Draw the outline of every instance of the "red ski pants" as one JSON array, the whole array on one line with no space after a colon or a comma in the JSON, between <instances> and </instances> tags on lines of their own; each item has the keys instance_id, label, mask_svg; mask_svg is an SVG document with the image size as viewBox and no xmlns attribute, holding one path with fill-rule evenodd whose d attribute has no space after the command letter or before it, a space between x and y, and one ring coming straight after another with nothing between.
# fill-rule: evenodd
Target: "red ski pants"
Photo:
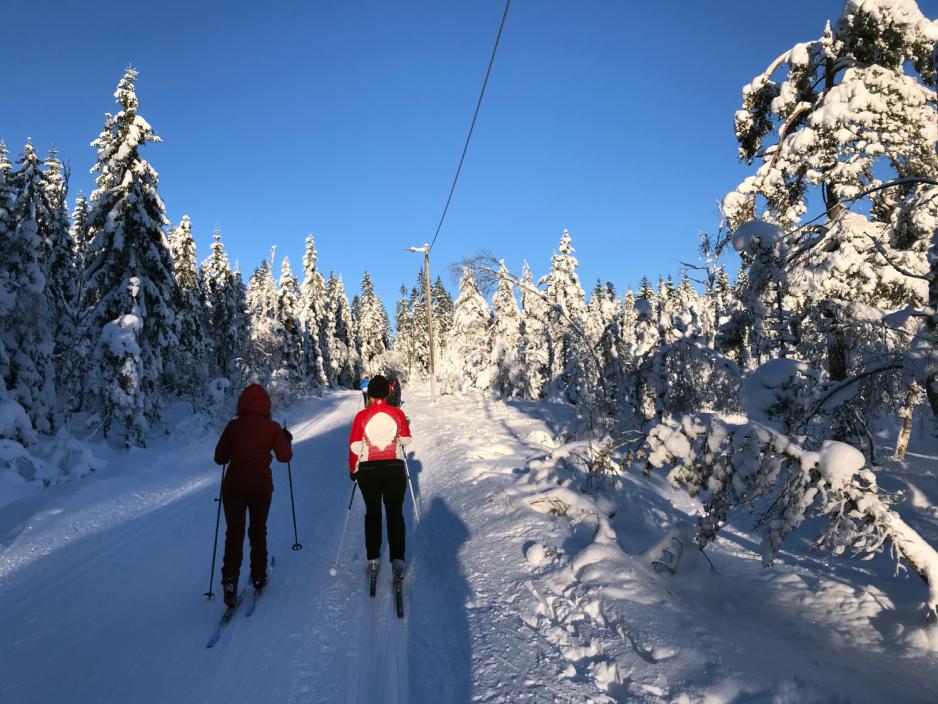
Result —
<instances>
[{"instance_id":1,"label":"red ski pants","mask_svg":"<svg viewBox=\"0 0 938 704\"><path fill-rule=\"evenodd\" d=\"M265 468L229 471L224 480L222 494L227 529L226 533L224 558L221 575L223 582L230 581L237 583L242 563L246 513L251 517L248 532L250 546L251 578L266 576L267 562L267 519L271 502L273 489L271 469Z\"/></svg>"}]
</instances>

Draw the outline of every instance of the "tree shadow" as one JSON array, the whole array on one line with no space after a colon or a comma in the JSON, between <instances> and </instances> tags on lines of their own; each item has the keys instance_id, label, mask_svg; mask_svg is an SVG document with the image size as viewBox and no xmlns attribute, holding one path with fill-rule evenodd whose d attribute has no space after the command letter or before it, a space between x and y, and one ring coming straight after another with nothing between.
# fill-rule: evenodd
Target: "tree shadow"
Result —
<instances>
[{"instance_id":1,"label":"tree shadow","mask_svg":"<svg viewBox=\"0 0 938 704\"><path fill-rule=\"evenodd\" d=\"M468 527L447 505L443 499L435 497L414 534L416 574L411 590L413 606L409 610L408 661L410 665L411 701L439 704L470 702L472 693L472 672L471 643L466 606L470 594L469 586L459 561L459 550L469 537Z\"/></svg>"}]
</instances>

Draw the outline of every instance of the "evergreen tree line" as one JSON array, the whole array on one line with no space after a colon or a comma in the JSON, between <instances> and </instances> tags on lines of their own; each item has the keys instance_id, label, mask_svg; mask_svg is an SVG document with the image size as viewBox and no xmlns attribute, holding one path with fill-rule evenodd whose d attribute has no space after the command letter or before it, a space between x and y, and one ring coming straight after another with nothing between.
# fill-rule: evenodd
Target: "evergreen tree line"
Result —
<instances>
[{"instance_id":1,"label":"evergreen tree line","mask_svg":"<svg viewBox=\"0 0 938 704\"><path fill-rule=\"evenodd\" d=\"M612 283L597 281L588 300L580 283L571 235L564 229L549 272L536 282L526 263L520 276L513 275L502 263L487 255L463 263L457 299L453 302L438 279L431 293L438 346L437 374L444 392L460 393L473 389L490 391L502 397L560 400L584 407L591 421L647 423L655 418L716 406L728 407L738 384L736 349L718 353L718 330L739 306L739 292L746 278L732 284L724 266L715 266L701 294L685 271L676 283L671 277L659 279L655 287L645 276L636 293L630 288L620 297ZM419 282L409 291L402 285L396 314L398 363L409 367L418 378L429 374L425 293Z\"/></svg>"},{"instance_id":2,"label":"evergreen tree line","mask_svg":"<svg viewBox=\"0 0 938 704\"><path fill-rule=\"evenodd\" d=\"M70 414L82 411L113 442L140 446L160 417L168 398L191 397L194 407L205 409L211 397L206 385L222 376L236 386L259 381L281 395L320 391L323 387L354 386L365 369L375 364L391 343L388 316L366 272L361 295L349 303L340 275L322 276L312 235L306 238L302 285L292 272L289 259L282 259L279 281L273 281L274 256L261 264L244 286L238 267L232 268L219 231L215 231L210 255L199 265L189 216L170 228L158 189L158 174L140 154L142 145L161 141L140 113L134 86L136 71L128 68L115 91L119 112L106 115L100 135L94 140L96 187L88 199L79 192L69 215L67 203L68 175L53 149L43 161L29 141L15 165L0 142L0 392L4 420L0 436L25 444L38 434L53 434L65 425Z\"/></svg>"}]
</instances>

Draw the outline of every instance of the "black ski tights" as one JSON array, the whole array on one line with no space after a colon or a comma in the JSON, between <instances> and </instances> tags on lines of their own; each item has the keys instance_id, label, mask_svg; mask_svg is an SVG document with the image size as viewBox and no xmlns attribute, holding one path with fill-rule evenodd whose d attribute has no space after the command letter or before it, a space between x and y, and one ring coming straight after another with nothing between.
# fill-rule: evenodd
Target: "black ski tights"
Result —
<instances>
[{"instance_id":1,"label":"black ski tights","mask_svg":"<svg viewBox=\"0 0 938 704\"><path fill-rule=\"evenodd\" d=\"M405 527L403 515L403 504L406 488L406 477L403 462L399 460L362 463L357 474L359 487L366 505L365 520L366 546L368 560L380 558L382 538L382 501L386 514L390 560L405 559Z\"/></svg>"}]
</instances>

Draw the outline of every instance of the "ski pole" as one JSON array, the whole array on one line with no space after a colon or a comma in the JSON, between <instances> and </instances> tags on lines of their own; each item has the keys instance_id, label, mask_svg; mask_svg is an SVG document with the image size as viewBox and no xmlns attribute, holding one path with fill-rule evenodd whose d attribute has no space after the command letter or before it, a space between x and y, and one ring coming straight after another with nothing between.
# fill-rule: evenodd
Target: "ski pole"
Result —
<instances>
[{"instance_id":1,"label":"ski pole","mask_svg":"<svg viewBox=\"0 0 938 704\"><path fill-rule=\"evenodd\" d=\"M406 453L402 444L400 444L401 450L404 459L405 473L406 478L412 499L417 524L420 525L420 513L413 487L412 481L410 476Z\"/></svg>"},{"instance_id":2,"label":"ski pole","mask_svg":"<svg viewBox=\"0 0 938 704\"><path fill-rule=\"evenodd\" d=\"M288 473L291 501L291 508L292 512L295 542L292 547L292 550L298 551L303 549L303 545L298 542L298 537L297 532L295 510L293 490L292 479L292 471L290 462L288 460Z\"/></svg>"},{"instance_id":3,"label":"ski pole","mask_svg":"<svg viewBox=\"0 0 938 704\"><path fill-rule=\"evenodd\" d=\"M213 551L212 562L210 572L209 590L203 595L210 599L213 595L212 586L216 561L217 549L217 540L218 536L222 503L222 497L223 485L227 464L223 465L219 494L216 500L218 504L215 531L213 543Z\"/></svg>"},{"instance_id":4,"label":"ski pole","mask_svg":"<svg viewBox=\"0 0 938 704\"><path fill-rule=\"evenodd\" d=\"M292 551L298 551L303 549L303 545L299 543L298 539L296 522L294 498L292 479L292 470L290 460L287 461L288 469L288 474L290 491L291 505L295 541L292 547ZM287 432L286 424L284 421L283 426L284 432ZM292 440L292 436L288 436Z\"/></svg>"},{"instance_id":5,"label":"ski pole","mask_svg":"<svg viewBox=\"0 0 938 704\"><path fill-rule=\"evenodd\" d=\"M348 510L345 521L334 566L330 570L330 576L336 576L337 572L337 566L340 558L342 546L343 544L350 516L351 509L357 485L357 481L353 482L353 487L348 506Z\"/></svg>"}]
</instances>

